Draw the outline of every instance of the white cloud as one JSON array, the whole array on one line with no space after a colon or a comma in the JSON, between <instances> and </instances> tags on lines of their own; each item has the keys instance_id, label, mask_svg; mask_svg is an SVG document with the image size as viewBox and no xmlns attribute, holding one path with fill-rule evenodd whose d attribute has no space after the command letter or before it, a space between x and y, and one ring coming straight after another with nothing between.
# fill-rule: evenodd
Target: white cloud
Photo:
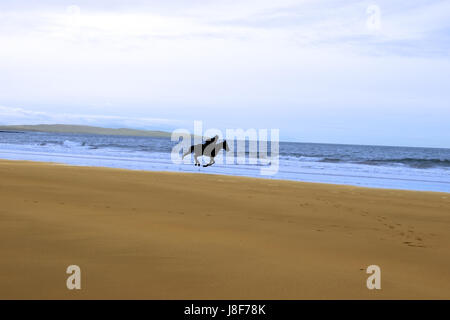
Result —
<instances>
[{"instance_id":1,"label":"white cloud","mask_svg":"<svg viewBox=\"0 0 450 320\"><path fill-rule=\"evenodd\" d=\"M374 35L379 42L388 41L417 40L450 25L449 16L450 2L423 2L415 7L396 5L386 1L378 1L383 28L375 34L365 26L369 15L366 10L372 2L362 1L339 2L306 0L300 1L254 1L248 0L236 2L202 2L198 5L191 5L174 14L162 14L148 8L144 10L108 11L93 10L88 7L68 6L65 11L60 7L52 10L4 11L0 13L0 42L2 46L3 57L15 53L21 54L26 47L28 55L32 52L50 54L53 48L59 50L61 46L76 45L82 50L143 49L146 54L151 54L152 49L171 41L174 47L183 48L187 39L191 46L205 46L212 39L223 39L228 44L237 46L230 39L265 45L274 40L277 45L317 46L320 42L326 49L332 43L334 48L339 48L341 43L347 39L357 40L358 47L371 45Z\"/></svg>"},{"instance_id":2,"label":"white cloud","mask_svg":"<svg viewBox=\"0 0 450 320\"><path fill-rule=\"evenodd\" d=\"M21 108L0 106L0 125L7 125L41 124L73 124L109 127L152 129L159 128L174 128L185 123L182 121L171 119L126 117L102 115L96 115L82 114L38 112Z\"/></svg>"},{"instance_id":3,"label":"white cloud","mask_svg":"<svg viewBox=\"0 0 450 320\"><path fill-rule=\"evenodd\" d=\"M404 0L400 1L308 0L174 1L143 1L111 2L101 1L76 1L78 7L42 2L20 6L12 2L0 9L0 105L23 106L36 114L27 114L28 119L48 119L53 122L90 121L144 125L136 115L151 119L209 119L215 127L221 124L217 122L243 124L279 121L277 125L292 131L297 130L306 115L318 120L334 113L345 127L347 120L345 116L357 110L373 111L394 110L405 113L412 108L426 110L439 120L449 115L444 106L449 99L450 68L449 57L450 1ZM381 28L374 30L367 28L367 7L374 4L380 8ZM4 109L0 122L27 120L18 109L6 119ZM60 108L71 112L71 107L84 116L64 115ZM101 112L117 118L104 118L90 115ZM408 119L405 115L405 122L398 125L399 131L407 125ZM321 127L322 121L310 122L306 124Z\"/></svg>"}]
</instances>

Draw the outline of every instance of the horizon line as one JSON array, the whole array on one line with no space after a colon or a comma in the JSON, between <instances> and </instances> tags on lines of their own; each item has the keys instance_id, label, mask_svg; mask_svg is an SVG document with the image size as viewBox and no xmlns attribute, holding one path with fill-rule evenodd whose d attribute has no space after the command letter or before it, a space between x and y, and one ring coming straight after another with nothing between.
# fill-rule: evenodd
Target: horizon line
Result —
<instances>
[{"instance_id":1,"label":"horizon line","mask_svg":"<svg viewBox=\"0 0 450 320\"><path fill-rule=\"evenodd\" d=\"M62 124L60 123L46 124L40 123L42 124L16 124L12 125L0 124L0 133L2 131L1 127L19 127L56 126L73 126L94 128L116 130L131 130L149 132L153 132L166 133L171 134L173 131L179 129L173 129L172 132L164 130L156 129L148 129L125 127L107 127L97 126L78 124ZM290 140L281 140L278 142L291 143L318 144L340 145L355 146L364 146L387 147L412 148L441 149L450 149L450 147L436 147L422 146L400 145L391 145L371 144L349 143L340 142L340 143L323 142L301 141L292 139ZM102 133L91 133L73 132L67 131L69 132L50 132L53 133L71 133L86 134L109 135ZM37 131L30 130L25 130L23 131L40 132L47 132L36 130ZM167 137L161 136L160 138L169 138Z\"/></svg>"}]
</instances>

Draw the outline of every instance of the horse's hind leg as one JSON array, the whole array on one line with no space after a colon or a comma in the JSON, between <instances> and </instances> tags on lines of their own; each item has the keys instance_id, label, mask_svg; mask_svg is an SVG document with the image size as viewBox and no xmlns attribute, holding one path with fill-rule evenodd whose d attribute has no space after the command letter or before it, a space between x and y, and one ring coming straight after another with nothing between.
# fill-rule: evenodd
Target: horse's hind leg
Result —
<instances>
[{"instance_id":1,"label":"horse's hind leg","mask_svg":"<svg viewBox=\"0 0 450 320\"><path fill-rule=\"evenodd\" d=\"M194 146L191 146L187 152L183 154L182 159L184 159L184 157L190 154L194 151Z\"/></svg>"},{"instance_id":2,"label":"horse's hind leg","mask_svg":"<svg viewBox=\"0 0 450 320\"><path fill-rule=\"evenodd\" d=\"M199 163L198 158L195 154L194 156L195 162L195 166L200 166L200 161Z\"/></svg>"}]
</instances>

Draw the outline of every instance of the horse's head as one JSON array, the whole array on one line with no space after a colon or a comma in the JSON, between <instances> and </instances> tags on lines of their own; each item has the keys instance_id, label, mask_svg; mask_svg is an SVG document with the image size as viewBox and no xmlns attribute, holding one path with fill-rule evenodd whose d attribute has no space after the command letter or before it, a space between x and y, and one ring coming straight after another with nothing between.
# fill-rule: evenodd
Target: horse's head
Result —
<instances>
[{"instance_id":1,"label":"horse's head","mask_svg":"<svg viewBox=\"0 0 450 320\"><path fill-rule=\"evenodd\" d=\"M229 151L229 148L227 143L225 139L223 142L223 148L226 150L224 151Z\"/></svg>"}]
</instances>

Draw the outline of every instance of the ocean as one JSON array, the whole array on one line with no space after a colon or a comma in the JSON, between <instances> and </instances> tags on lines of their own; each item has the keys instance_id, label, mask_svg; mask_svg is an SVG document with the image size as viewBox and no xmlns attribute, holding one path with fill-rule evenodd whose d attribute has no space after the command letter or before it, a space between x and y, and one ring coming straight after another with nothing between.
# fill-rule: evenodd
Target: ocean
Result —
<instances>
[{"instance_id":1,"label":"ocean","mask_svg":"<svg viewBox=\"0 0 450 320\"><path fill-rule=\"evenodd\" d=\"M0 159L42 161L84 166L98 166L140 170L207 173L289 180L338 184L382 188L450 192L450 149L434 148L375 146L285 142L279 143L279 171L273 175L261 175L261 168L268 163L239 163L239 161L221 161L219 157L213 167L196 167L191 163L174 163L171 159L172 148L178 143L166 138L119 136L34 132L0 132ZM208 162L210 158L204 158L204 163Z\"/></svg>"}]
</instances>

